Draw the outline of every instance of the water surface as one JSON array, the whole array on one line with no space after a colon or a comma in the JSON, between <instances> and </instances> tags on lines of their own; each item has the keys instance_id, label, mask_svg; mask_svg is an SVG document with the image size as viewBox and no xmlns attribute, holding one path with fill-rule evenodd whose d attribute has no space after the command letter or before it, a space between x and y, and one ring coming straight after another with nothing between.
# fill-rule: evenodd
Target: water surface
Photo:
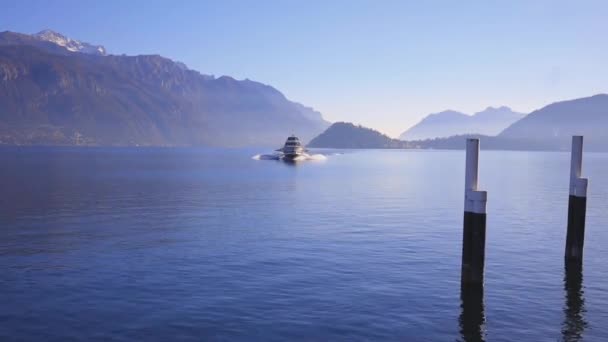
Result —
<instances>
[{"instance_id":1,"label":"water surface","mask_svg":"<svg viewBox=\"0 0 608 342\"><path fill-rule=\"evenodd\" d=\"M292 164L250 158L263 150L49 148L4 148L0 150L0 293L0 340L236 340L281 340L542 341L595 341L608 339L608 154L585 153L583 174L590 179L584 268L565 271L563 260L569 177L569 153L481 151L480 187L489 192L485 287L483 292L461 292L460 283L464 165L464 151L351 151L330 155L326 160Z\"/></svg>"}]
</instances>

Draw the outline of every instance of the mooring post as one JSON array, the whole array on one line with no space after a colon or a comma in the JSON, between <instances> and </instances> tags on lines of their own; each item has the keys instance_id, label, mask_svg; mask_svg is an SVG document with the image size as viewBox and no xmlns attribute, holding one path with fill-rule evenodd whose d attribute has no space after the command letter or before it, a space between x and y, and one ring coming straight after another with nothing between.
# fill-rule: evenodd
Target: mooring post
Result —
<instances>
[{"instance_id":1,"label":"mooring post","mask_svg":"<svg viewBox=\"0 0 608 342\"><path fill-rule=\"evenodd\" d=\"M581 178L582 166L583 136L572 136L571 164L569 193L568 217L565 258L568 263L574 261L581 262L583 255L584 235L585 229L586 207L588 179Z\"/></svg>"},{"instance_id":2,"label":"mooring post","mask_svg":"<svg viewBox=\"0 0 608 342\"><path fill-rule=\"evenodd\" d=\"M485 341L485 331L484 327L485 323L484 294L483 286L474 286L462 284L461 289L461 312L459 318L460 331L462 339L462 341Z\"/></svg>"},{"instance_id":3,"label":"mooring post","mask_svg":"<svg viewBox=\"0 0 608 342\"><path fill-rule=\"evenodd\" d=\"M466 146L465 194L463 234L462 264L461 273L461 283L467 285L483 285L483 279L485 252L486 218L486 212L487 192L483 191L478 191L478 172L479 150L479 139L467 139Z\"/></svg>"}]
</instances>

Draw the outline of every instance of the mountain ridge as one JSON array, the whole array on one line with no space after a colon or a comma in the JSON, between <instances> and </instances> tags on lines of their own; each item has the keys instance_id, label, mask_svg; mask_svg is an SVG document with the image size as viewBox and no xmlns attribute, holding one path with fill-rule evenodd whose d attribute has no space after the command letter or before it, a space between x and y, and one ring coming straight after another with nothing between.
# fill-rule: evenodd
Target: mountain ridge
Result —
<instances>
[{"instance_id":1,"label":"mountain ridge","mask_svg":"<svg viewBox=\"0 0 608 342\"><path fill-rule=\"evenodd\" d=\"M324 148L326 147L333 148L405 148L404 142L392 138L373 129L347 122L335 122L322 133L309 142L308 147L313 147Z\"/></svg>"},{"instance_id":2,"label":"mountain ridge","mask_svg":"<svg viewBox=\"0 0 608 342\"><path fill-rule=\"evenodd\" d=\"M378 144L376 140L367 138L368 134L364 134L364 128L337 131L328 129L321 135L322 139L314 139L314 147L331 148L391 148L436 149L464 149L466 138L478 138L482 140L481 145L483 149L503 150L529 150L566 151L570 149L572 135L583 135L585 140L585 150L608 152L608 94L598 94L593 96L552 103L533 112L514 123L496 136L491 136L479 134L464 134L441 138L402 141L386 137L383 143ZM356 140L356 144L348 143Z\"/></svg>"},{"instance_id":3,"label":"mountain ridge","mask_svg":"<svg viewBox=\"0 0 608 342\"><path fill-rule=\"evenodd\" d=\"M329 125L319 112L298 103L290 101L278 90L268 85L248 80L240 81L228 76L215 78L184 67L178 63L158 55L145 55L129 56L88 54L70 51L64 47L21 34L2 32L0 36L0 144L27 145L35 144L50 145L107 145L186 146L196 145L229 147L254 145L273 146L282 142L289 133L295 132L305 140L314 137Z\"/></svg>"},{"instance_id":4,"label":"mountain ridge","mask_svg":"<svg viewBox=\"0 0 608 342\"><path fill-rule=\"evenodd\" d=\"M608 150L608 94L601 93L592 96L555 102L534 111L522 119L512 124L501 132L497 137L524 140L531 142L548 141L563 147L568 147L572 135L582 135L586 137L586 141L594 145L605 146Z\"/></svg>"},{"instance_id":5,"label":"mountain ridge","mask_svg":"<svg viewBox=\"0 0 608 342\"><path fill-rule=\"evenodd\" d=\"M73 39L55 31L48 29L46 29L32 35L33 37L56 44L65 48L69 51L104 56L107 54L106 50L103 46L99 45L95 45L77 40Z\"/></svg>"},{"instance_id":6,"label":"mountain ridge","mask_svg":"<svg viewBox=\"0 0 608 342\"><path fill-rule=\"evenodd\" d=\"M418 140L466 134L474 134L495 135L514 122L522 118L524 114L515 112L510 108L506 106L494 107L490 106L483 110L470 115L453 110L446 110L441 112L429 114L419 122L401 134L399 138L403 140Z\"/></svg>"}]
</instances>

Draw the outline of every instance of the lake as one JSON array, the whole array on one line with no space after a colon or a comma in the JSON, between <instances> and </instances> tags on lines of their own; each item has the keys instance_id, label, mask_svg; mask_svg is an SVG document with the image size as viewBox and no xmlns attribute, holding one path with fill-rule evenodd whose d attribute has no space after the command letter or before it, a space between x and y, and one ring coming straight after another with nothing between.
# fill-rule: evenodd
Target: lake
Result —
<instances>
[{"instance_id":1,"label":"lake","mask_svg":"<svg viewBox=\"0 0 608 342\"><path fill-rule=\"evenodd\" d=\"M589 178L584 268L565 273L563 256L566 232L570 153L480 151L480 189L488 191L485 285L483 293L461 296L460 279L464 185L464 151L363 150L349 151L322 151L328 159L291 164L251 158L264 149L112 148L4 148L0 149L0 294L0 341L27 340L63 341L72 340L245 340L282 341L286 340L525 341L596 341L608 339L608 154L585 153L582 176Z\"/></svg>"}]
</instances>

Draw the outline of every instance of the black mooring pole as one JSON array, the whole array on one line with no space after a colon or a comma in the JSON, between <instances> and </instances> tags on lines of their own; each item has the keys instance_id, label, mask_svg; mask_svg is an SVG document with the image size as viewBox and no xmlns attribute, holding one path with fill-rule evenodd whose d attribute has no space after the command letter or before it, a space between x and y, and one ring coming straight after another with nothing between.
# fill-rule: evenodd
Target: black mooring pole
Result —
<instances>
[{"instance_id":1,"label":"black mooring pole","mask_svg":"<svg viewBox=\"0 0 608 342\"><path fill-rule=\"evenodd\" d=\"M569 198L567 232L565 254L566 262L582 262L584 241L586 210L587 192L588 180L581 177L582 166L583 136L572 136L571 164Z\"/></svg>"},{"instance_id":2,"label":"black mooring pole","mask_svg":"<svg viewBox=\"0 0 608 342\"><path fill-rule=\"evenodd\" d=\"M467 139L466 146L465 194L464 220L463 227L463 246L462 255L461 284L466 285L483 285L483 280L485 253L486 217L486 212L487 192L483 191L478 191L478 169L479 139Z\"/></svg>"}]
</instances>

